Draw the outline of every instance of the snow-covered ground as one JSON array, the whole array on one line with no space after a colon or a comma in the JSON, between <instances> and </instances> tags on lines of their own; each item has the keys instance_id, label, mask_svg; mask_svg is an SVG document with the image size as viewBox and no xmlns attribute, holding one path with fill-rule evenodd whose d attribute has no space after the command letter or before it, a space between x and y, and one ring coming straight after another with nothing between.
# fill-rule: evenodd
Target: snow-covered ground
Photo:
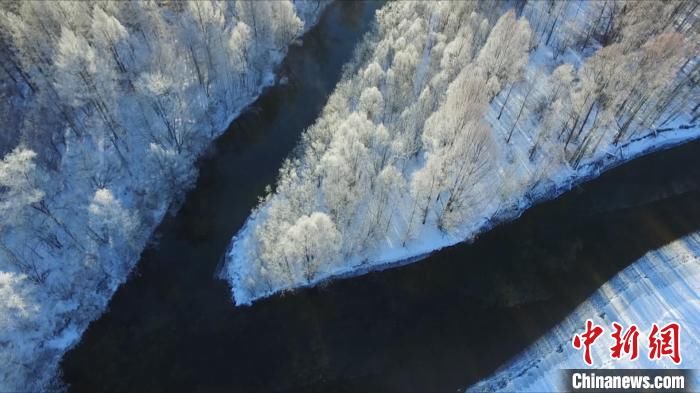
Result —
<instances>
[{"instance_id":1,"label":"snow-covered ground","mask_svg":"<svg viewBox=\"0 0 700 393\"><path fill-rule=\"evenodd\" d=\"M553 391L565 391L561 370L568 369L607 368L667 368L700 369L700 231L674 241L656 250L652 250L609 280L559 324L487 378L470 387L468 391L540 392ZM681 365L676 365L667 357L654 360L648 360L647 336L654 322L660 327L675 321L681 326L680 343ZM609 350L615 341L610 336L613 321L619 323L626 329L634 323L639 329L639 358L634 361L611 359ZM605 332L591 347L593 366L589 368L583 360L582 353L572 347L573 335L583 333L587 318L604 328ZM693 386L700 386L700 374L694 373Z\"/></svg>"}]
</instances>

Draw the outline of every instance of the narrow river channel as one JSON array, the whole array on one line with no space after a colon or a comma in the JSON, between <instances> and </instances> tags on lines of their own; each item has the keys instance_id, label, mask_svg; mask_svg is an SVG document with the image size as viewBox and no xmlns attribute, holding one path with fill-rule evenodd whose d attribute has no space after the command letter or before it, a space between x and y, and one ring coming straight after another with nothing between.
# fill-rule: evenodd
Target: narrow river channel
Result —
<instances>
[{"instance_id":1,"label":"narrow river channel","mask_svg":"<svg viewBox=\"0 0 700 393\"><path fill-rule=\"evenodd\" d=\"M700 141L632 161L552 201L532 208L519 219L490 231L472 244L458 245L437 253L419 263L262 300L250 307L234 308L227 284L213 276L233 234L240 228L266 185L273 182L281 162L293 149L302 130L314 121L364 33L369 30L374 12L382 3L335 2L327 9L318 26L306 35L301 46L291 48L281 70L290 83L268 89L214 144L209 155L201 160L199 181L176 216L165 219L154 237L154 245L145 251L132 278L115 294L106 313L91 325L79 344L62 360L63 377L73 392L128 391L283 391L316 390L341 391L454 391L484 377L551 328L605 281L646 252L700 228Z\"/></svg>"}]
</instances>

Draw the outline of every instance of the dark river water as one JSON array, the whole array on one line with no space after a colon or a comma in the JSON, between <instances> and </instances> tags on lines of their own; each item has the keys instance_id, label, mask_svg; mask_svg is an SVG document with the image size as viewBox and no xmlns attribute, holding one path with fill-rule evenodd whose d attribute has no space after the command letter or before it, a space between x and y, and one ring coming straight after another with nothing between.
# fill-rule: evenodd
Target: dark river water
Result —
<instances>
[{"instance_id":1,"label":"dark river water","mask_svg":"<svg viewBox=\"0 0 700 393\"><path fill-rule=\"evenodd\" d=\"M517 220L482 235L476 242L447 248L416 264L335 282L256 302L252 307L234 308L227 283L213 277L231 238L242 225L266 185L272 183L282 160L292 151L302 130L314 121L341 74L342 65L351 58L353 48L368 29L378 3L336 2L327 9L319 25L305 36L303 46L291 48L280 73L289 76L289 84L268 89L214 144L211 153L200 161L200 180L177 215L166 219L156 232L157 246L146 249L131 279L117 291L104 315L90 326L79 344L62 361L63 378L74 392L131 391L454 391L484 377L550 329L611 276L651 250L700 228L700 141L633 161L552 201L534 207Z\"/></svg>"}]
</instances>

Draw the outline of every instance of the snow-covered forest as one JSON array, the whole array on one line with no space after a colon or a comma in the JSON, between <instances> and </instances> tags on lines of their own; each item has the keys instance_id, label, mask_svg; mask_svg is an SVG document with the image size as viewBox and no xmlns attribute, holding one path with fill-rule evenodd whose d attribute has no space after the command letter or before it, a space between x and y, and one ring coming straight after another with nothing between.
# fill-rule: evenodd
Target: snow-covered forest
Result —
<instances>
[{"instance_id":1,"label":"snow-covered forest","mask_svg":"<svg viewBox=\"0 0 700 393\"><path fill-rule=\"evenodd\" d=\"M0 188L0 391L34 391L56 386L55 373L61 355L75 343L90 321L100 315L117 286L125 280L156 225L167 211L176 209L185 191L193 185L196 176L195 161L211 140L225 130L230 121L268 85L274 81L273 71L288 47L314 22L326 3L322 0L261 2L159 1L121 2L84 1L80 2L0 2Z\"/></svg>"},{"instance_id":2,"label":"snow-covered forest","mask_svg":"<svg viewBox=\"0 0 700 393\"><path fill-rule=\"evenodd\" d=\"M512 218L537 201L553 197L574 184L644 152L698 137L700 116L698 3L689 1L526 1L514 3L468 2L390 2L378 12L374 31L366 38L316 123L305 132L298 153L281 167L279 178L233 241L222 274L230 281L236 304L246 304L261 297L343 275L352 274L419 256L438 248L472 238L502 220Z\"/></svg>"}]
</instances>

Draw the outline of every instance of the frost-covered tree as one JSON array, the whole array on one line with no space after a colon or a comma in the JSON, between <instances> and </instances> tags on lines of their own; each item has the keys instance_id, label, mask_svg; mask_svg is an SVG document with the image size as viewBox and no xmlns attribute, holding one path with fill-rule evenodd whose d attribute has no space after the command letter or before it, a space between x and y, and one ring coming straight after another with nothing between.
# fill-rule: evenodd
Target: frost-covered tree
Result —
<instances>
[{"instance_id":1,"label":"frost-covered tree","mask_svg":"<svg viewBox=\"0 0 700 393\"><path fill-rule=\"evenodd\" d=\"M292 225L286 231L279 246L283 251L283 258L294 266L301 267L302 274L306 282L311 282L321 268L329 268L334 261L338 259L342 239L333 222L328 215L316 211L309 216L302 216Z\"/></svg>"},{"instance_id":2,"label":"frost-covered tree","mask_svg":"<svg viewBox=\"0 0 700 393\"><path fill-rule=\"evenodd\" d=\"M466 67L448 89L446 99L442 106L427 120L423 138L426 147L427 161L425 166L416 172L412 184L420 212L421 225L425 225L430 209L435 210L440 228L447 230L453 229L459 221L458 216L469 211L469 192L472 185L477 183L484 174L489 165L493 148L490 129L483 121L488 99L487 93L483 87L487 84L485 73L477 67Z\"/></svg>"},{"instance_id":3,"label":"frost-covered tree","mask_svg":"<svg viewBox=\"0 0 700 393\"><path fill-rule=\"evenodd\" d=\"M0 200L0 214L3 218L2 224L9 226L21 226L31 206L41 201L44 197L45 193L40 187L45 180L42 175L35 162L36 152L19 147L0 160L0 190L2 198Z\"/></svg>"},{"instance_id":4,"label":"frost-covered tree","mask_svg":"<svg viewBox=\"0 0 700 393\"><path fill-rule=\"evenodd\" d=\"M36 152L19 147L6 156L0 163L0 215L3 219L0 223L0 247L2 260L20 272L26 274L35 282L43 282L45 275L45 271L37 260L27 250L35 246L34 242L28 241L14 243L11 239L31 238L32 235L36 235L40 229L37 224L41 225L32 215L37 211L41 211L45 214L53 216L44 200L45 192L42 188L46 183L46 176L35 162Z\"/></svg>"},{"instance_id":5,"label":"frost-covered tree","mask_svg":"<svg viewBox=\"0 0 700 393\"><path fill-rule=\"evenodd\" d=\"M96 191L92 201L88 208L90 214L89 233L95 240L101 243L106 244L110 242L128 245L129 241L127 237L131 235L132 228L134 224L129 216L129 214L114 197L110 190L106 189L100 189Z\"/></svg>"},{"instance_id":6,"label":"frost-covered tree","mask_svg":"<svg viewBox=\"0 0 700 393\"><path fill-rule=\"evenodd\" d=\"M518 79L522 73L527 62L528 56L531 31L527 20L521 19L516 19L515 12L512 10L507 12L496 22L479 54L477 62L486 72L487 87L491 99L507 84Z\"/></svg>"},{"instance_id":7,"label":"frost-covered tree","mask_svg":"<svg viewBox=\"0 0 700 393\"><path fill-rule=\"evenodd\" d=\"M542 143L549 146L553 142L557 142L561 135L565 126L572 117L571 93L576 75L573 66L569 64L563 64L555 69L545 82L546 84L546 90L542 96L541 106L544 108L543 111L541 126L538 128L534 143L530 149L529 157L531 161ZM553 149L547 148L548 152Z\"/></svg>"}]
</instances>

